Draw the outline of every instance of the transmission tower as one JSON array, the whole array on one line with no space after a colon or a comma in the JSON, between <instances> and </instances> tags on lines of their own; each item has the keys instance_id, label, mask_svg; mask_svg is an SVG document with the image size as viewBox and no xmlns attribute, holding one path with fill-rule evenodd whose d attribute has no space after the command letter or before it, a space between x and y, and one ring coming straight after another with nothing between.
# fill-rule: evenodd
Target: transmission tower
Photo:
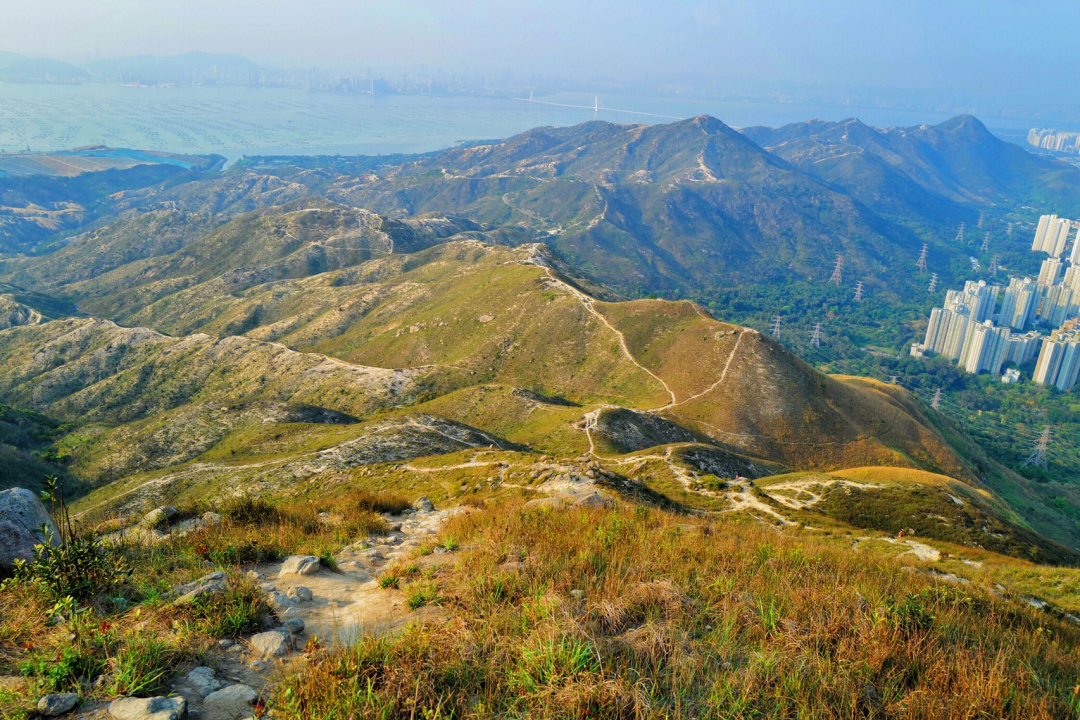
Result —
<instances>
[{"instance_id":1,"label":"transmission tower","mask_svg":"<svg viewBox=\"0 0 1080 720\"><path fill-rule=\"evenodd\" d=\"M939 387L935 392L931 404L931 408L936 411L940 410L941 398L942 391Z\"/></svg>"},{"instance_id":2,"label":"transmission tower","mask_svg":"<svg viewBox=\"0 0 1080 720\"><path fill-rule=\"evenodd\" d=\"M1046 453L1050 438L1050 427L1046 426L1036 441L1035 446L1030 454L1023 464L1023 466L1033 465L1046 469L1047 467Z\"/></svg>"},{"instance_id":3,"label":"transmission tower","mask_svg":"<svg viewBox=\"0 0 1080 720\"><path fill-rule=\"evenodd\" d=\"M981 229L983 227L985 216L985 212L981 212L979 218L977 222L977 228Z\"/></svg>"},{"instance_id":4,"label":"transmission tower","mask_svg":"<svg viewBox=\"0 0 1080 720\"><path fill-rule=\"evenodd\" d=\"M922 247L920 255L916 262L915 267L921 272L925 272L927 269L927 260L928 246L925 242Z\"/></svg>"},{"instance_id":5,"label":"transmission tower","mask_svg":"<svg viewBox=\"0 0 1080 720\"><path fill-rule=\"evenodd\" d=\"M1011 238L1013 231L1013 223L1009 222L1011 223L1008 223L1006 233L1007 237Z\"/></svg>"},{"instance_id":6,"label":"transmission tower","mask_svg":"<svg viewBox=\"0 0 1080 720\"><path fill-rule=\"evenodd\" d=\"M810 339L810 344L816 347L820 347L821 343L821 322L816 322L812 331Z\"/></svg>"},{"instance_id":7,"label":"transmission tower","mask_svg":"<svg viewBox=\"0 0 1080 720\"><path fill-rule=\"evenodd\" d=\"M986 232L981 246L980 251L984 253L988 252L989 248L989 243L990 235L989 231Z\"/></svg>"},{"instance_id":8,"label":"transmission tower","mask_svg":"<svg viewBox=\"0 0 1080 720\"><path fill-rule=\"evenodd\" d=\"M977 272L981 270L981 266L977 258L971 256L970 260L973 271Z\"/></svg>"},{"instance_id":9,"label":"transmission tower","mask_svg":"<svg viewBox=\"0 0 1080 720\"><path fill-rule=\"evenodd\" d=\"M843 263L843 256L838 253L835 266L828 282L838 285L841 283L841 278Z\"/></svg>"},{"instance_id":10,"label":"transmission tower","mask_svg":"<svg viewBox=\"0 0 1080 720\"><path fill-rule=\"evenodd\" d=\"M856 285L854 296L854 301L860 301L863 299L863 295L864 285L863 281L858 281Z\"/></svg>"},{"instance_id":11,"label":"transmission tower","mask_svg":"<svg viewBox=\"0 0 1080 720\"><path fill-rule=\"evenodd\" d=\"M999 269L999 260L1000 258L998 254L994 254L991 261L988 271L990 274L995 275Z\"/></svg>"},{"instance_id":12,"label":"transmission tower","mask_svg":"<svg viewBox=\"0 0 1080 720\"><path fill-rule=\"evenodd\" d=\"M959 228L955 241L958 246L964 244L964 233L965 223L961 221Z\"/></svg>"},{"instance_id":13,"label":"transmission tower","mask_svg":"<svg viewBox=\"0 0 1080 720\"><path fill-rule=\"evenodd\" d=\"M781 333L781 318L778 314L772 317L772 324L771 333L774 337L779 338Z\"/></svg>"},{"instance_id":14,"label":"transmission tower","mask_svg":"<svg viewBox=\"0 0 1080 720\"><path fill-rule=\"evenodd\" d=\"M929 285L928 293L934 293L937 285L938 279L938 274L933 272Z\"/></svg>"},{"instance_id":15,"label":"transmission tower","mask_svg":"<svg viewBox=\"0 0 1080 720\"><path fill-rule=\"evenodd\" d=\"M889 380L889 384L894 385L898 385L899 383L899 376L897 375L892 375Z\"/></svg>"}]
</instances>

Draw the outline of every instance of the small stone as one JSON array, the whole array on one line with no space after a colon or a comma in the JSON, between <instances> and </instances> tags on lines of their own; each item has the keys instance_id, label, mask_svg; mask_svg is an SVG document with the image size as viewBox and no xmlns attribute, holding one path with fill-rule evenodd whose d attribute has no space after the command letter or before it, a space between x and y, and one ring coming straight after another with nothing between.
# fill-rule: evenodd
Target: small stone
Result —
<instances>
[{"instance_id":1,"label":"small stone","mask_svg":"<svg viewBox=\"0 0 1080 720\"><path fill-rule=\"evenodd\" d=\"M283 563L278 576L283 576L292 574L301 575L311 575L317 573L320 568L320 560L317 556L303 555L295 555L287 558Z\"/></svg>"},{"instance_id":2,"label":"small stone","mask_svg":"<svg viewBox=\"0 0 1080 720\"><path fill-rule=\"evenodd\" d=\"M180 512L175 507L166 505L157 508L151 511L144 516L141 521L144 526L151 528L155 528L166 524Z\"/></svg>"},{"instance_id":3,"label":"small stone","mask_svg":"<svg viewBox=\"0 0 1080 720\"><path fill-rule=\"evenodd\" d=\"M292 636L276 630L272 630L252 636L249 640L252 649L258 654L265 657L276 657L286 655L292 647Z\"/></svg>"},{"instance_id":4,"label":"small stone","mask_svg":"<svg viewBox=\"0 0 1080 720\"><path fill-rule=\"evenodd\" d=\"M431 500L426 496L422 496L413 503L414 509L421 512L434 512L435 507Z\"/></svg>"},{"instance_id":5,"label":"small stone","mask_svg":"<svg viewBox=\"0 0 1080 720\"><path fill-rule=\"evenodd\" d=\"M185 678L185 683L197 692L200 697L205 697L220 688L222 683L215 678L215 674L212 668L205 666L200 666L189 672Z\"/></svg>"},{"instance_id":6,"label":"small stone","mask_svg":"<svg viewBox=\"0 0 1080 720\"><path fill-rule=\"evenodd\" d=\"M609 497L598 492L594 492L577 501L573 504L579 507L606 508L614 506L614 501Z\"/></svg>"},{"instance_id":7,"label":"small stone","mask_svg":"<svg viewBox=\"0 0 1080 720\"><path fill-rule=\"evenodd\" d=\"M57 694L49 694L41 697L38 701L36 708L39 714L50 717L64 714L70 711L78 704L80 697L77 693L61 693Z\"/></svg>"},{"instance_id":8,"label":"small stone","mask_svg":"<svg viewBox=\"0 0 1080 720\"><path fill-rule=\"evenodd\" d=\"M292 617L285 620L282 624L280 629L294 636L302 634L304 632L305 626L303 619L296 617Z\"/></svg>"},{"instance_id":9,"label":"small stone","mask_svg":"<svg viewBox=\"0 0 1080 720\"><path fill-rule=\"evenodd\" d=\"M222 649L227 649L231 647L235 644L233 640L227 638L223 638L217 642L217 646Z\"/></svg>"},{"instance_id":10,"label":"small stone","mask_svg":"<svg viewBox=\"0 0 1080 720\"><path fill-rule=\"evenodd\" d=\"M565 503L562 498L554 496L548 496L550 497L535 498L526 502L524 506L526 509L559 508Z\"/></svg>"},{"instance_id":11,"label":"small stone","mask_svg":"<svg viewBox=\"0 0 1080 720\"><path fill-rule=\"evenodd\" d=\"M290 598L300 602L308 602L312 600L313 596L312 591L308 588L304 586L296 586L288 590L286 594Z\"/></svg>"},{"instance_id":12,"label":"small stone","mask_svg":"<svg viewBox=\"0 0 1080 720\"><path fill-rule=\"evenodd\" d=\"M115 700L108 705L108 713L116 720L180 720L186 716L186 700L181 697L166 697L158 696L149 698L126 697Z\"/></svg>"},{"instance_id":13,"label":"small stone","mask_svg":"<svg viewBox=\"0 0 1080 720\"><path fill-rule=\"evenodd\" d=\"M235 684L223 688L209 695L204 699L201 717L205 720L239 720L252 717L252 703L257 700L258 694L255 689L250 686L241 684Z\"/></svg>"},{"instance_id":14,"label":"small stone","mask_svg":"<svg viewBox=\"0 0 1080 720\"><path fill-rule=\"evenodd\" d=\"M585 595L584 591L577 589L572 589L570 592L571 596L576 599L579 600L583 599Z\"/></svg>"},{"instance_id":15,"label":"small stone","mask_svg":"<svg viewBox=\"0 0 1080 720\"><path fill-rule=\"evenodd\" d=\"M206 596L223 592L227 585L227 579L225 573L218 571L206 575L193 582L180 586L173 591L179 595L175 601L176 604L186 604Z\"/></svg>"},{"instance_id":16,"label":"small stone","mask_svg":"<svg viewBox=\"0 0 1080 720\"><path fill-rule=\"evenodd\" d=\"M279 612L283 610L294 606L294 601L280 591L274 590L267 595L267 600L273 609Z\"/></svg>"},{"instance_id":17,"label":"small stone","mask_svg":"<svg viewBox=\"0 0 1080 720\"><path fill-rule=\"evenodd\" d=\"M203 514L200 519L204 526L213 527L221 524L223 520L223 516L213 511L208 511Z\"/></svg>"}]
</instances>

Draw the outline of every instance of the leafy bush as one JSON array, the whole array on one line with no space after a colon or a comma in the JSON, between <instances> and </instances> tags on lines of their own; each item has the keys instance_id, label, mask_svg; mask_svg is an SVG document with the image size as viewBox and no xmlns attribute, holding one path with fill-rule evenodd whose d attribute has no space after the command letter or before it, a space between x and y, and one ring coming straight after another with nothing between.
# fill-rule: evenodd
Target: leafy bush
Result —
<instances>
[{"instance_id":1,"label":"leafy bush","mask_svg":"<svg viewBox=\"0 0 1080 720\"><path fill-rule=\"evenodd\" d=\"M49 690L60 691L78 691L82 684L90 682L106 669L106 661L88 649L77 644L73 644L62 648L56 653L36 653L20 665L20 672L25 676L39 679Z\"/></svg>"},{"instance_id":2,"label":"leafy bush","mask_svg":"<svg viewBox=\"0 0 1080 720\"><path fill-rule=\"evenodd\" d=\"M69 597L82 601L92 599L111 591L126 574L122 560L116 553L102 545L95 536L76 534L59 482L54 478L48 478L43 496L52 506L54 520L60 531L59 545L54 545L52 536L34 548L34 559L29 562L16 562L13 581L36 585L54 599Z\"/></svg>"}]
</instances>

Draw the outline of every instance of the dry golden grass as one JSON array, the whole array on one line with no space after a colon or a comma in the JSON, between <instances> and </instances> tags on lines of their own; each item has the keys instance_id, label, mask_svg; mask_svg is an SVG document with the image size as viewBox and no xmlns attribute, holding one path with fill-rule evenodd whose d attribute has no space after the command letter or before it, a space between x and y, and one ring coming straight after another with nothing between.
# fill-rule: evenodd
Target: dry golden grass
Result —
<instances>
[{"instance_id":1,"label":"dry golden grass","mask_svg":"<svg viewBox=\"0 0 1080 720\"><path fill-rule=\"evenodd\" d=\"M679 516L645 509L528 511L506 506L457 517L446 529L447 536L465 542L454 571L437 582L451 617L445 625L415 628L396 638L363 640L356 648L320 654L279 683L275 702L280 713L297 718L357 717L724 718L762 717L881 718L1074 718L1080 707L1075 687L1080 676L1080 629L982 591L938 584L887 559L869 558L801 534L781 534L757 524L688 522Z\"/></svg>"}]
</instances>

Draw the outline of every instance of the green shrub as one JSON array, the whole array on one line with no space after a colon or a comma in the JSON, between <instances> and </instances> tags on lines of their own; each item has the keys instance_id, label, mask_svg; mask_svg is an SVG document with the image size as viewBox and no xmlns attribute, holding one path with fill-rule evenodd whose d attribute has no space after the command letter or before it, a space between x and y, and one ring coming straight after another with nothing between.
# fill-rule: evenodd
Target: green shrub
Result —
<instances>
[{"instance_id":1,"label":"green shrub","mask_svg":"<svg viewBox=\"0 0 1080 720\"><path fill-rule=\"evenodd\" d=\"M196 627L199 631L215 637L236 637L258 631L262 628L263 619L270 614L270 609L263 594L252 583L246 582L228 589L223 593L207 595L192 602L188 610L195 622Z\"/></svg>"},{"instance_id":2,"label":"green shrub","mask_svg":"<svg viewBox=\"0 0 1080 720\"><path fill-rule=\"evenodd\" d=\"M113 694L129 696L151 696L166 693L169 688L169 681L179 655L173 646L153 636L139 634L128 637L115 655L115 669L110 689Z\"/></svg>"},{"instance_id":3,"label":"green shrub","mask_svg":"<svg viewBox=\"0 0 1080 720\"><path fill-rule=\"evenodd\" d=\"M51 691L78 691L81 685L90 682L105 670L106 662L90 650L78 644L73 644L62 648L56 653L36 653L20 665L20 672L25 676L38 679Z\"/></svg>"},{"instance_id":4,"label":"green shrub","mask_svg":"<svg viewBox=\"0 0 1080 720\"><path fill-rule=\"evenodd\" d=\"M278 521L281 516L280 510L266 500L245 496L238 498L233 498L225 502L221 510L221 514L225 520L238 524L251 525L260 525Z\"/></svg>"},{"instance_id":5,"label":"green shrub","mask_svg":"<svg viewBox=\"0 0 1080 720\"><path fill-rule=\"evenodd\" d=\"M29 562L16 562L13 580L35 585L54 599L69 597L82 601L93 599L112 591L126 574L121 556L101 544L94 535L76 535L63 494L62 488L55 478L48 478L42 496L51 503L53 518L60 531L59 545L52 545L57 538L50 537L43 543L35 546L33 559Z\"/></svg>"}]
</instances>

